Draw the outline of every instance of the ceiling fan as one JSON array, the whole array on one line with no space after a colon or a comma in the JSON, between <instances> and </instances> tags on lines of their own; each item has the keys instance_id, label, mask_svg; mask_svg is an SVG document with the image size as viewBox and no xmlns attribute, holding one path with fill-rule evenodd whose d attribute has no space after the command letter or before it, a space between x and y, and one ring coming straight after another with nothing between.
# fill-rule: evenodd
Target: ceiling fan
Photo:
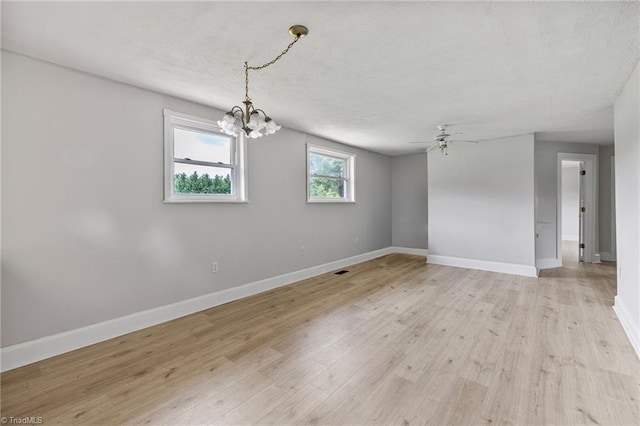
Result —
<instances>
[{"instance_id":1,"label":"ceiling fan","mask_svg":"<svg viewBox=\"0 0 640 426\"><path fill-rule=\"evenodd\" d=\"M429 152L436 149L440 149L441 154L448 155L448 145L452 143L456 144L459 143L479 143L478 141L472 140L466 140L450 139L452 135L457 134L461 134L460 132L452 133L447 133L447 124L442 124L437 126L440 133L435 136L433 142L410 142L413 143L424 143L429 144L424 152Z\"/></svg>"}]
</instances>

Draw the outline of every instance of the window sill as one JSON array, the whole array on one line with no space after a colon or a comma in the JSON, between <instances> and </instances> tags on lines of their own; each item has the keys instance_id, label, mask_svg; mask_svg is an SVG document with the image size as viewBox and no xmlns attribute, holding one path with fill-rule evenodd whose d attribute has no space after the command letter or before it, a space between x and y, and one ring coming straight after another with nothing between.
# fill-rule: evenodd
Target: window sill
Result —
<instances>
[{"instance_id":1,"label":"window sill","mask_svg":"<svg viewBox=\"0 0 640 426\"><path fill-rule=\"evenodd\" d=\"M177 204L194 203L198 203L225 204L223 203L230 204L248 204L249 202L248 200L218 199L200 199L187 198L183 199L177 199L163 200L162 202L165 204Z\"/></svg>"},{"instance_id":2,"label":"window sill","mask_svg":"<svg viewBox=\"0 0 640 426\"><path fill-rule=\"evenodd\" d=\"M324 199L308 200L305 202L308 204L356 204L356 200L344 200Z\"/></svg>"}]
</instances>

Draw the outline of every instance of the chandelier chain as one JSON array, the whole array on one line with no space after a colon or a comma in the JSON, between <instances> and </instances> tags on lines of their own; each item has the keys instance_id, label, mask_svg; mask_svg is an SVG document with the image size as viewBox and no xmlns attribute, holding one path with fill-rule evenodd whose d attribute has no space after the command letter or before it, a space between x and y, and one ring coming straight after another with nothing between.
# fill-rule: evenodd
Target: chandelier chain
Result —
<instances>
[{"instance_id":1,"label":"chandelier chain","mask_svg":"<svg viewBox=\"0 0 640 426\"><path fill-rule=\"evenodd\" d=\"M290 43L287 48L282 51L278 56L271 61L260 66L254 66L248 67L248 69L255 70L260 70L265 68L275 63L276 62L287 53L291 48L300 38L301 37L296 37L293 42Z\"/></svg>"},{"instance_id":2,"label":"chandelier chain","mask_svg":"<svg viewBox=\"0 0 640 426\"><path fill-rule=\"evenodd\" d=\"M244 64L245 72L245 99L246 101L250 101L250 99L248 93L248 87L249 83L248 74L248 64L246 60Z\"/></svg>"},{"instance_id":3,"label":"chandelier chain","mask_svg":"<svg viewBox=\"0 0 640 426\"><path fill-rule=\"evenodd\" d=\"M248 94L248 87L249 83L248 70L260 70L272 65L284 56L291 48L301 37L296 37L293 42L290 43L279 55L269 62L264 64L260 66L248 66L248 62L246 60L244 65L245 71L245 97L247 101L251 101Z\"/></svg>"}]
</instances>

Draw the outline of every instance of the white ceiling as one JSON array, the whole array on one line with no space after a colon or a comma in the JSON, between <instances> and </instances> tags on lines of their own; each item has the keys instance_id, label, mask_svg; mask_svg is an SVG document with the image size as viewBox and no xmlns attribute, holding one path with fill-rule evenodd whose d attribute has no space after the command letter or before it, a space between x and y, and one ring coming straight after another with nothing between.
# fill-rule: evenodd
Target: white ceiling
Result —
<instances>
[{"instance_id":1,"label":"white ceiling","mask_svg":"<svg viewBox=\"0 0 640 426\"><path fill-rule=\"evenodd\" d=\"M15 3L2 1L2 48L225 110L244 99L243 62L256 66L270 60L292 40L287 31L291 24L305 24L311 31L279 62L266 70L251 73L250 93L255 104L284 126L390 155L419 152L422 146L407 142L431 139L437 132L436 124L450 123L467 138L481 139L536 132L541 140L605 143L613 142L613 102L640 57L640 2L193 2Z\"/></svg>"}]
</instances>

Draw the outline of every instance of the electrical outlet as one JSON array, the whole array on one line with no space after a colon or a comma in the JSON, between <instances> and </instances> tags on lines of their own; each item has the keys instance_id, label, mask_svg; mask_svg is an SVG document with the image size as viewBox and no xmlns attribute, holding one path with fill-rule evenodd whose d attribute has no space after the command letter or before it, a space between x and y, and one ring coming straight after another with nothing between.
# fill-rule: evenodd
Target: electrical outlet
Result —
<instances>
[{"instance_id":1,"label":"electrical outlet","mask_svg":"<svg viewBox=\"0 0 640 426\"><path fill-rule=\"evenodd\" d=\"M219 271L219 267L218 262L213 262L212 265L212 271L213 273L217 273Z\"/></svg>"},{"instance_id":2,"label":"electrical outlet","mask_svg":"<svg viewBox=\"0 0 640 426\"><path fill-rule=\"evenodd\" d=\"M305 246L302 246L301 249L301 255L305 255L305 250L306 252Z\"/></svg>"}]
</instances>

